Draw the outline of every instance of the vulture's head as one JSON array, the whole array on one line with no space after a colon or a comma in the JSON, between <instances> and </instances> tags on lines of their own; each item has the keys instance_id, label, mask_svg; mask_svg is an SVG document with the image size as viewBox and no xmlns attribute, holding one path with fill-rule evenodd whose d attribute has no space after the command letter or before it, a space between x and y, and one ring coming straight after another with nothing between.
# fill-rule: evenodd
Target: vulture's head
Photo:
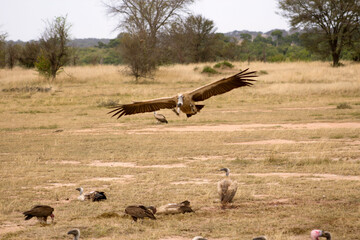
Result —
<instances>
[{"instance_id":1,"label":"vulture's head","mask_svg":"<svg viewBox=\"0 0 360 240\"><path fill-rule=\"evenodd\" d=\"M147 208L151 210L153 214L156 214L157 210L156 207L152 206L148 206Z\"/></svg>"},{"instance_id":2,"label":"vulture's head","mask_svg":"<svg viewBox=\"0 0 360 240\"><path fill-rule=\"evenodd\" d=\"M53 223L55 217L53 213L50 215L50 216L52 220Z\"/></svg>"},{"instance_id":3,"label":"vulture's head","mask_svg":"<svg viewBox=\"0 0 360 240\"><path fill-rule=\"evenodd\" d=\"M177 103L177 107L179 107L183 106L183 99L184 101L183 97L184 98L183 94L179 94L178 97Z\"/></svg>"},{"instance_id":4,"label":"vulture's head","mask_svg":"<svg viewBox=\"0 0 360 240\"><path fill-rule=\"evenodd\" d=\"M67 232L69 233L66 234L70 235L73 235L75 237L79 237L80 235L80 230L78 229L74 229Z\"/></svg>"},{"instance_id":5,"label":"vulture's head","mask_svg":"<svg viewBox=\"0 0 360 240\"><path fill-rule=\"evenodd\" d=\"M227 177L228 175L229 177L230 169L228 168L222 168L218 171L225 171Z\"/></svg>"},{"instance_id":6,"label":"vulture's head","mask_svg":"<svg viewBox=\"0 0 360 240\"><path fill-rule=\"evenodd\" d=\"M80 192L80 195L83 194L83 188L81 187L75 189Z\"/></svg>"},{"instance_id":7,"label":"vulture's head","mask_svg":"<svg viewBox=\"0 0 360 240\"><path fill-rule=\"evenodd\" d=\"M329 232L323 231L321 236L324 237L326 237L326 239L331 239L331 234Z\"/></svg>"}]
</instances>

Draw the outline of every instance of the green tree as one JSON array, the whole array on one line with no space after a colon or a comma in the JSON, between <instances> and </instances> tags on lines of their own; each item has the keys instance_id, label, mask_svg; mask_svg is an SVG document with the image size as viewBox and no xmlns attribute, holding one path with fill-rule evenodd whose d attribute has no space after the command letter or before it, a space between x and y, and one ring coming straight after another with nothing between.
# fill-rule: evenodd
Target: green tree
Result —
<instances>
[{"instance_id":1,"label":"green tree","mask_svg":"<svg viewBox=\"0 0 360 240\"><path fill-rule=\"evenodd\" d=\"M45 30L40 39L40 47L41 49L40 54L35 64L35 66L38 72L48 78L55 79L59 71L69 60L69 48L68 46L70 25L68 23L66 17L56 17L53 22L47 22L47 26Z\"/></svg>"},{"instance_id":2,"label":"green tree","mask_svg":"<svg viewBox=\"0 0 360 240\"><path fill-rule=\"evenodd\" d=\"M21 49L21 47L19 44L15 44L12 42L8 42L6 48L6 60L7 64L10 69L14 69L13 68L17 62L18 61Z\"/></svg>"},{"instance_id":3,"label":"green tree","mask_svg":"<svg viewBox=\"0 0 360 240\"><path fill-rule=\"evenodd\" d=\"M40 46L38 42L32 41L31 42L27 42L24 46L22 46L20 51L18 60L19 60L20 65L27 68L31 68L35 67L35 63L40 53Z\"/></svg>"},{"instance_id":4,"label":"green tree","mask_svg":"<svg viewBox=\"0 0 360 240\"><path fill-rule=\"evenodd\" d=\"M215 60L215 54L214 50L215 40L215 29L213 21L210 20L200 15L190 15L186 20L184 24L185 32L185 36L187 40L188 44L188 53L192 62L203 62L208 61Z\"/></svg>"},{"instance_id":5,"label":"green tree","mask_svg":"<svg viewBox=\"0 0 360 240\"><path fill-rule=\"evenodd\" d=\"M6 44L5 40L7 36L7 34L5 33L0 33L0 68L4 68L6 65Z\"/></svg>"},{"instance_id":6,"label":"green tree","mask_svg":"<svg viewBox=\"0 0 360 240\"><path fill-rule=\"evenodd\" d=\"M312 29L318 32L321 36L318 43L326 43L329 48L334 66L339 66L339 63L342 51L345 45L351 43L355 32L359 30L360 26L360 4L359 0L279 0L279 6L282 11L283 9L282 15L290 19L290 25L296 28Z\"/></svg>"}]
</instances>

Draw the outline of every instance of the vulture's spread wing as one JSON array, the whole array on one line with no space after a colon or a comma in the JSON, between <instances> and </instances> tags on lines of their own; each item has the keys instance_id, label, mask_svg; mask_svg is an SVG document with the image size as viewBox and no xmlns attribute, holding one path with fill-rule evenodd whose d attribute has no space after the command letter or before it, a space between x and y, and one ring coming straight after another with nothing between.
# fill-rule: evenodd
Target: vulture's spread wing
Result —
<instances>
[{"instance_id":1,"label":"vulture's spread wing","mask_svg":"<svg viewBox=\"0 0 360 240\"><path fill-rule=\"evenodd\" d=\"M251 81L256 81L250 78L256 77L255 71L249 72L247 72L248 69L245 70L240 72L230 77L219 80L203 86L196 89L191 92L189 92L189 94L193 101L202 101L207 99L213 96L225 93L232 90L233 89L245 86L250 86L252 85Z\"/></svg>"},{"instance_id":2,"label":"vulture's spread wing","mask_svg":"<svg viewBox=\"0 0 360 240\"><path fill-rule=\"evenodd\" d=\"M128 115L147 112L151 112L166 108L171 109L171 108L175 108L177 103L177 98L176 96L174 97L162 98L150 100L135 102L134 102L130 104L122 104L114 107L114 110L110 111L108 114L113 113L112 117L118 115L117 119L124 115Z\"/></svg>"}]
</instances>

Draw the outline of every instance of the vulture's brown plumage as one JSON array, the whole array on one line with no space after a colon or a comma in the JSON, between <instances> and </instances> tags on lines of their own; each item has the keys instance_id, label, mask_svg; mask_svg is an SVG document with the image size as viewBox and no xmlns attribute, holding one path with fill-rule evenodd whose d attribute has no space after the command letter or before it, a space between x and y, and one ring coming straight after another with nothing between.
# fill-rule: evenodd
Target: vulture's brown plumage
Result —
<instances>
[{"instance_id":1,"label":"vulture's brown plumage","mask_svg":"<svg viewBox=\"0 0 360 240\"><path fill-rule=\"evenodd\" d=\"M153 214L157 211L156 210L154 207L150 206L151 207L146 207L142 205L132 205L134 206L130 206L126 207L125 212L127 214L131 216L135 222L136 222L138 218L142 219L146 217L151 219L156 220L156 218Z\"/></svg>"},{"instance_id":2,"label":"vulture's brown plumage","mask_svg":"<svg viewBox=\"0 0 360 240\"><path fill-rule=\"evenodd\" d=\"M225 78L213 82L186 93L177 95L172 97L167 97L149 100L141 101L134 102L130 104L123 104L115 106L113 110L108 113L113 113L112 117L116 116L119 118L125 115L130 115L140 113L157 111L161 109L171 109L178 108L178 113L181 111L187 115L188 118L200 111L204 106L200 104L195 104L195 102L203 101L213 96L225 93L233 89L246 86L250 86L252 85L251 81L255 81L252 77L256 77L255 71L250 72L246 69L230 77Z\"/></svg>"},{"instance_id":3,"label":"vulture's brown plumage","mask_svg":"<svg viewBox=\"0 0 360 240\"><path fill-rule=\"evenodd\" d=\"M54 218L54 213L53 215L54 208L51 207L46 205L36 205L31 209L27 211L23 212L24 216L25 216L25 220L28 220L36 216L40 223L46 224L47 222L47 218L50 216L53 222Z\"/></svg>"},{"instance_id":4,"label":"vulture's brown plumage","mask_svg":"<svg viewBox=\"0 0 360 240\"><path fill-rule=\"evenodd\" d=\"M176 214L181 213L194 212L191 207L189 201L186 200L180 203L171 203L158 207L157 213L160 214Z\"/></svg>"}]
</instances>

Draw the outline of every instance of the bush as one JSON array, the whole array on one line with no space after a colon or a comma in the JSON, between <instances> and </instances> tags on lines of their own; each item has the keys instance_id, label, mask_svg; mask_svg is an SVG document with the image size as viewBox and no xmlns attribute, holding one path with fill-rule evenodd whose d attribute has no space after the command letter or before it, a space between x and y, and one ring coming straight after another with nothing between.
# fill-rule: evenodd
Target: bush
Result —
<instances>
[{"instance_id":1,"label":"bush","mask_svg":"<svg viewBox=\"0 0 360 240\"><path fill-rule=\"evenodd\" d=\"M351 109L352 107L347 103L341 103L337 105L337 109Z\"/></svg>"},{"instance_id":2,"label":"bush","mask_svg":"<svg viewBox=\"0 0 360 240\"><path fill-rule=\"evenodd\" d=\"M41 75L48 79L52 76L51 68L51 64L49 60L43 55L45 54L40 54L37 59L35 63L36 72L37 71L38 71L40 75Z\"/></svg>"},{"instance_id":3,"label":"bush","mask_svg":"<svg viewBox=\"0 0 360 240\"><path fill-rule=\"evenodd\" d=\"M214 68L233 68L234 66L234 65L227 61L223 61L223 62L218 63L214 65Z\"/></svg>"},{"instance_id":4,"label":"bush","mask_svg":"<svg viewBox=\"0 0 360 240\"><path fill-rule=\"evenodd\" d=\"M215 74L219 73L216 71L216 70L209 66L205 66L202 71L202 73Z\"/></svg>"}]
</instances>

